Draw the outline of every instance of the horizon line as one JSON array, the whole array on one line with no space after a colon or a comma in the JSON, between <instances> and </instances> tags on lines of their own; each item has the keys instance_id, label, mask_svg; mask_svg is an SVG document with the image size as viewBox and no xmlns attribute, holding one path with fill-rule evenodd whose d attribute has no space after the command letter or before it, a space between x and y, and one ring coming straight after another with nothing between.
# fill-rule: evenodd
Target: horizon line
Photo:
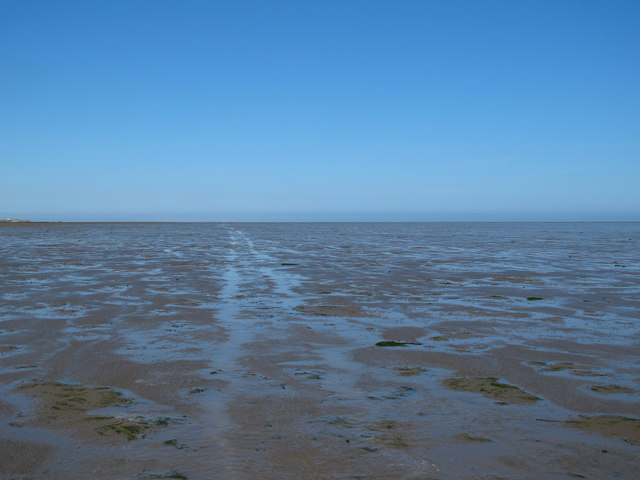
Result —
<instances>
[{"instance_id":1,"label":"horizon line","mask_svg":"<svg viewBox=\"0 0 640 480\"><path fill-rule=\"evenodd\" d=\"M28 220L6 219L0 219L0 225L5 226L19 226L53 224L231 224L235 223L250 224L269 224L312 223L317 224L340 223L445 223L557 223L640 223L640 220L79 220L75 221L59 220L41 220L34 221Z\"/></svg>"}]
</instances>

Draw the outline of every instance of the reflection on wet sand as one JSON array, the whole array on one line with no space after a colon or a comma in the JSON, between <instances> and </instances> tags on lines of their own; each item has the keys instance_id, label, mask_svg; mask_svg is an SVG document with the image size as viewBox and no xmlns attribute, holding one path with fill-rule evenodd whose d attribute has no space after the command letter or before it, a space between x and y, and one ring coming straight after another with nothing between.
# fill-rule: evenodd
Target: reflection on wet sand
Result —
<instances>
[{"instance_id":1,"label":"reflection on wet sand","mask_svg":"<svg viewBox=\"0 0 640 480\"><path fill-rule=\"evenodd\" d=\"M0 478L254 478L277 479L369 478L374 479L633 478L639 468L640 367L637 354L640 341L640 224L418 224L23 224L0 227Z\"/></svg>"}]
</instances>

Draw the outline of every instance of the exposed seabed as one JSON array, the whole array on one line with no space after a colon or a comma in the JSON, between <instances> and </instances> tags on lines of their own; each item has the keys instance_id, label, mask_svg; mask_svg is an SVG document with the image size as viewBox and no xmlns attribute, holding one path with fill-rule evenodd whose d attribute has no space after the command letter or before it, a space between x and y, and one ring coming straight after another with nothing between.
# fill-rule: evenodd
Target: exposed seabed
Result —
<instances>
[{"instance_id":1,"label":"exposed seabed","mask_svg":"<svg viewBox=\"0 0 640 480\"><path fill-rule=\"evenodd\" d=\"M496 479L635 478L640 462L640 224L415 224L28 224L0 226L0 478L17 478L362 479Z\"/></svg>"}]
</instances>

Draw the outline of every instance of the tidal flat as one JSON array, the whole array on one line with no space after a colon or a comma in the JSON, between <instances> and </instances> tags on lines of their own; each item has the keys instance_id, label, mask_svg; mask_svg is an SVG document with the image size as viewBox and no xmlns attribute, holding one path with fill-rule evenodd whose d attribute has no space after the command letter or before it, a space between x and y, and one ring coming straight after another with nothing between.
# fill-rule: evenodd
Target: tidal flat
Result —
<instances>
[{"instance_id":1,"label":"tidal flat","mask_svg":"<svg viewBox=\"0 0 640 480\"><path fill-rule=\"evenodd\" d=\"M637 478L640 461L640 223L109 223L101 224L0 224L0 479L180 478L185 479L503 479Z\"/></svg>"}]
</instances>

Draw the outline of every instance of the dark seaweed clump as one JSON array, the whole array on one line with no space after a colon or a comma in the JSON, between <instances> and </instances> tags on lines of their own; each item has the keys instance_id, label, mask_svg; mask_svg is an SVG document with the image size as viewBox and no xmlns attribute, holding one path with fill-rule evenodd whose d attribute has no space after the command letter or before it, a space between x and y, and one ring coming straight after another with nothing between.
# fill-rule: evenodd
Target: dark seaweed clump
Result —
<instances>
[{"instance_id":1,"label":"dark seaweed clump","mask_svg":"<svg viewBox=\"0 0 640 480\"><path fill-rule=\"evenodd\" d=\"M376 343L376 346L383 347L404 347L410 345L420 345L416 343L407 342L389 341L381 341Z\"/></svg>"}]
</instances>

